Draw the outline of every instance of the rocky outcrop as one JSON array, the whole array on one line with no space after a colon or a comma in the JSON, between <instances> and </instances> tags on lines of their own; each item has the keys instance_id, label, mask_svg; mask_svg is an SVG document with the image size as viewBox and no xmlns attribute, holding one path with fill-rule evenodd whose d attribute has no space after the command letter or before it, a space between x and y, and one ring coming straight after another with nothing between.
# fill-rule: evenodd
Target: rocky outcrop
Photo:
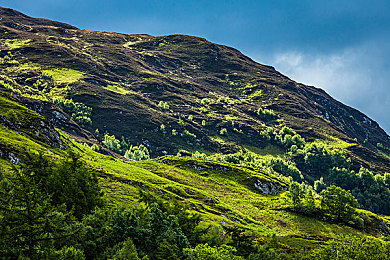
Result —
<instances>
[{"instance_id":1,"label":"rocky outcrop","mask_svg":"<svg viewBox=\"0 0 390 260\"><path fill-rule=\"evenodd\" d=\"M9 120L4 116L0 114L0 124L1 124L14 132L38 141L43 142L51 146L58 147L62 149L63 148L63 144L59 134L55 129L53 125L51 125L46 119L31 118L31 120L25 121L13 121Z\"/></svg>"},{"instance_id":2,"label":"rocky outcrop","mask_svg":"<svg viewBox=\"0 0 390 260\"><path fill-rule=\"evenodd\" d=\"M254 181L254 185L255 189L266 195L275 195L279 193L280 191L289 189L287 187L278 183L270 181L257 178Z\"/></svg>"},{"instance_id":3,"label":"rocky outcrop","mask_svg":"<svg viewBox=\"0 0 390 260\"><path fill-rule=\"evenodd\" d=\"M27 98L21 97L19 102L28 108L36 112L44 117L53 125L58 128L63 130L68 133L74 136L80 137L92 141L96 141L94 136L88 131L84 129L74 122L69 115L65 113L61 110L54 104L50 102Z\"/></svg>"}]
</instances>

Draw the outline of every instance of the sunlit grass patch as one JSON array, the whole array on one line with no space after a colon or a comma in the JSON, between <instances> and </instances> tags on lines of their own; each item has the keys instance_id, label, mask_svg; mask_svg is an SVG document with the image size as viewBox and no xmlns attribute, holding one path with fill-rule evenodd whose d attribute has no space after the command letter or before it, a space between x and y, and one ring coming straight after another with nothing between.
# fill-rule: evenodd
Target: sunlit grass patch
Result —
<instances>
[{"instance_id":1,"label":"sunlit grass patch","mask_svg":"<svg viewBox=\"0 0 390 260\"><path fill-rule=\"evenodd\" d=\"M48 76L52 78L56 84L71 83L77 82L78 81L84 77L84 73L71 69L53 69L51 70L44 70L42 71L43 75Z\"/></svg>"},{"instance_id":2,"label":"sunlit grass patch","mask_svg":"<svg viewBox=\"0 0 390 260\"><path fill-rule=\"evenodd\" d=\"M116 93L124 95L131 93L131 91L125 89L119 86L115 85L107 85L105 88L103 85L103 88Z\"/></svg>"},{"instance_id":3,"label":"sunlit grass patch","mask_svg":"<svg viewBox=\"0 0 390 260\"><path fill-rule=\"evenodd\" d=\"M5 39L1 41L1 45L7 48L13 50L11 49L16 49L21 47L25 45L27 45L33 40L29 39Z\"/></svg>"},{"instance_id":4,"label":"sunlit grass patch","mask_svg":"<svg viewBox=\"0 0 390 260\"><path fill-rule=\"evenodd\" d=\"M346 149L357 144L351 143L350 143L343 141L339 139L334 138L333 140L322 140L316 139L316 140L312 142L318 145L319 144L320 144L324 145L326 148L331 149L333 148Z\"/></svg>"}]
</instances>

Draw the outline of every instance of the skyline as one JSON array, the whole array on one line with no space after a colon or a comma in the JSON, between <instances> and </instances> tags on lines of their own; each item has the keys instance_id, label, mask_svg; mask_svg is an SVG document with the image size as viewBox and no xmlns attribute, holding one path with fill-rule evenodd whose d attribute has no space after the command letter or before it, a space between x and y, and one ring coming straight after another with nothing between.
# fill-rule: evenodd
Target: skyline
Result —
<instances>
[{"instance_id":1,"label":"skyline","mask_svg":"<svg viewBox=\"0 0 390 260\"><path fill-rule=\"evenodd\" d=\"M386 112L390 106L390 93L388 83L390 79L390 16L388 12L390 3L383 1L374 1L368 6L362 0L351 3L331 1L324 3L315 3L311 1L274 1L270 3L247 1L159 1L151 0L140 3L133 1L84 1L80 3L73 0L60 0L55 2L44 0L29 1L15 0L11 2L0 0L1 6L15 9L27 15L64 22L83 29L102 31L111 31L123 33L142 33L154 35L181 34L195 35L216 43L234 47L261 64L271 65L283 74L296 81L324 89L334 98L361 111L379 123L386 132L390 133L390 115Z\"/></svg>"}]
</instances>

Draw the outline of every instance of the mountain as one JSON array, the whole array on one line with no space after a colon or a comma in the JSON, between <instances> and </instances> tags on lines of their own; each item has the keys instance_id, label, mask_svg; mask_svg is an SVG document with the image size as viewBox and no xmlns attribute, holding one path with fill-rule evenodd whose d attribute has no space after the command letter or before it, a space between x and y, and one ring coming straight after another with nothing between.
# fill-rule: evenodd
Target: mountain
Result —
<instances>
[{"instance_id":1,"label":"mountain","mask_svg":"<svg viewBox=\"0 0 390 260\"><path fill-rule=\"evenodd\" d=\"M283 243L302 249L304 243L310 241L311 246L345 234L375 235L388 234L388 219L364 210L369 210L379 214L390 215L390 139L378 123L362 113L334 99L321 89L295 82L269 66L259 64L233 48L212 43L202 38L184 35L154 36L142 34L132 35L84 30L63 23L29 17L12 9L0 8L0 155L4 172L11 171L12 165L24 163L23 158L27 151L43 153L56 161L66 158L66 148L83 153L85 164L95 171L106 199L113 204L126 207L137 205L139 187L165 201L176 200L185 201L209 223L227 220L254 232L263 232L268 235L277 234ZM318 210L290 206L289 198L293 181L300 182L305 194L316 191L314 208L319 207L320 193L327 186L335 185L349 191L357 198L359 213L347 222L337 226ZM155 160L134 161L150 157Z\"/></svg>"}]
</instances>

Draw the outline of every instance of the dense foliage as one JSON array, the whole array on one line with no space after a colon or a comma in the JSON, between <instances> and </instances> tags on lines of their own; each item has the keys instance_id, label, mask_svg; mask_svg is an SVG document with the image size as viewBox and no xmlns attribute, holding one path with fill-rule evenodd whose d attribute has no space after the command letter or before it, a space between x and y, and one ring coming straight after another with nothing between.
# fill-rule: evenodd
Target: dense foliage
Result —
<instances>
[{"instance_id":1,"label":"dense foliage","mask_svg":"<svg viewBox=\"0 0 390 260\"><path fill-rule=\"evenodd\" d=\"M309 256L319 256L322 248L308 251L293 248L281 242L275 237L264 237L235 225L211 226L201 226L201 216L187 210L189 206L176 200L167 201L149 192L139 190L139 206L125 208L107 207L103 202L94 172L87 166L77 154L69 152L67 158L58 162L51 162L49 158L40 154L29 154L23 160L24 164L20 167L15 167L11 174L3 174L0 183L0 242L0 255L9 258L47 259L52 258L63 259L208 259L304 259ZM310 186L292 182L289 193L291 200L292 210L302 214L311 214L328 217L335 222L350 223L355 217L356 201L349 192L334 186L327 187L318 196ZM352 240L352 245L359 244L370 249L374 257L380 258L389 248L387 242L370 239L364 241L359 238L347 237L343 242L329 241L324 248L335 247L346 255L350 254L348 243Z\"/></svg>"},{"instance_id":2,"label":"dense foliage","mask_svg":"<svg viewBox=\"0 0 390 260\"><path fill-rule=\"evenodd\" d=\"M150 156L148 148L142 144L138 146L133 146L128 144L123 136L121 141L117 139L116 139L115 135L110 135L106 133L104 136L104 140L102 142L105 147L110 150L122 155L128 159L137 161L150 159Z\"/></svg>"},{"instance_id":3,"label":"dense foliage","mask_svg":"<svg viewBox=\"0 0 390 260\"><path fill-rule=\"evenodd\" d=\"M75 102L71 99L66 99L61 97L53 99L55 100L52 101L56 104L63 110L70 115L71 115L72 120L84 127L91 127L92 125L92 119L91 121L92 113L92 108L89 107L79 102Z\"/></svg>"}]
</instances>

